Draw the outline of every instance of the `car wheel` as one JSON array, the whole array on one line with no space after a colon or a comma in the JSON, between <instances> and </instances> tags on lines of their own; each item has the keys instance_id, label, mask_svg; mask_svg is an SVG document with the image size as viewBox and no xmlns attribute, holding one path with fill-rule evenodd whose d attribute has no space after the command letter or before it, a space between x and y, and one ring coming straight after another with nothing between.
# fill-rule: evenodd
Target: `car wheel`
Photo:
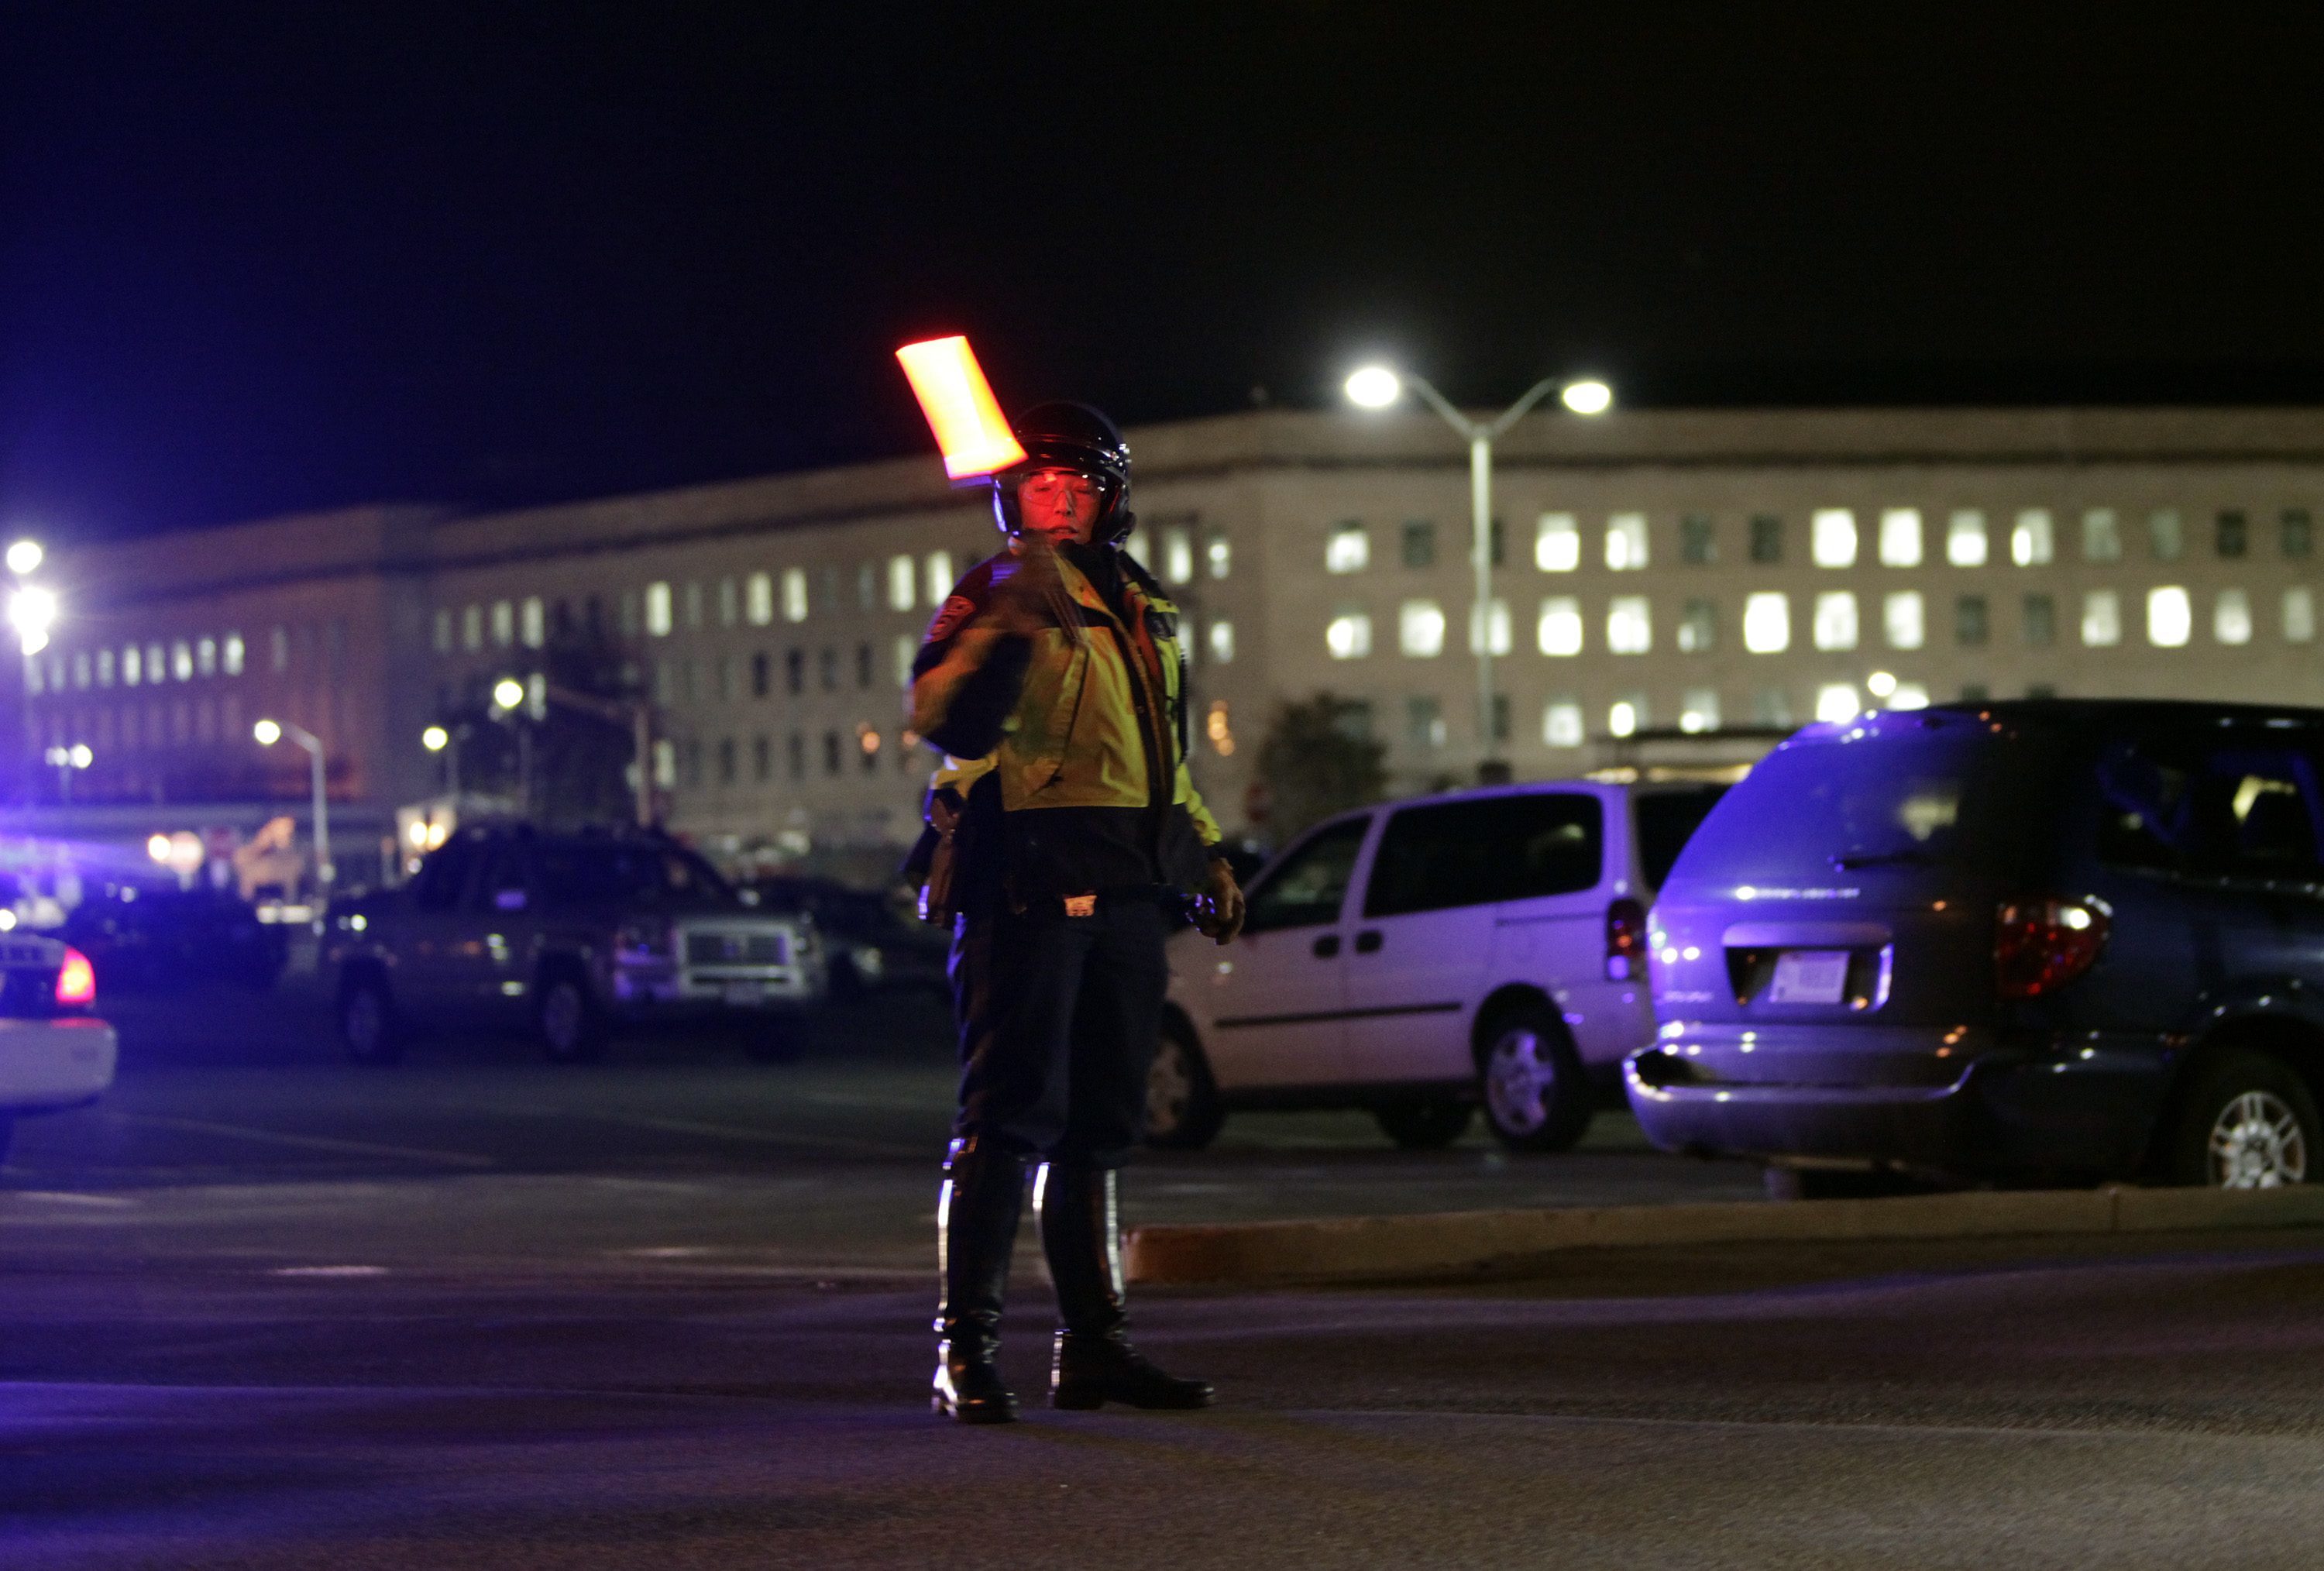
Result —
<instances>
[{"instance_id":1,"label":"car wheel","mask_svg":"<svg viewBox=\"0 0 2324 1571\"><path fill-rule=\"evenodd\" d=\"M2312 1095L2301 1077L2283 1062L2258 1052L2238 1050L2226 1055L2199 1074L2183 1105L2173 1142L2171 1177L2181 1184L2231 1188L2269 1188L2314 1181L2324 1152L2324 1132Z\"/></svg>"},{"instance_id":2,"label":"car wheel","mask_svg":"<svg viewBox=\"0 0 2324 1571\"><path fill-rule=\"evenodd\" d=\"M1207 1146L1216 1136L1226 1117L1203 1054L1187 1027L1174 1020L1164 1025L1147 1080L1145 1141L1158 1149L1197 1150Z\"/></svg>"},{"instance_id":3,"label":"car wheel","mask_svg":"<svg viewBox=\"0 0 2324 1571\"><path fill-rule=\"evenodd\" d=\"M800 1022L785 1018L752 1022L745 1027L742 1043L746 1057L755 1063L770 1065L788 1064L796 1061L803 1052L804 1036Z\"/></svg>"},{"instance_id":4,"label":"car wheel","mask_svg":"<svg viewBox=\"0 0 2324 1571\"><path fill-rule=\"evenodd\" d=\"M604 1044L604 1021L584 979L569 970L548 974L536 988L535 1029L546 1056L552 1063L567 1064L592 1062L599 1057Z\"/></svg>"},{"instance_id":5,"label":"car wheel","mask_svg":"<svg viewBox=\"0 0 2324 1571\"><path fill-rule=\"evenodd\" d=\"M1535 1003L1497 1016L1488 1030L1480 1055L1480 1100L1494 1136L1510 1149L1550 1152L1568 1151L1582 1139L1594 1111L1591 1092L1561 1018L1547 1007Z\"/></svg>"},{"instance_id":6,"label":"car wheel","mask_svg":"<svg viewBox=\"0 0 2324 1571\"><path fill-rule=\"evenodd\" d=\"M340 1035L349 1057L359 1064L385 1065L396 1062L401 1055L401 1034L384 978L366 973L349 977L341 987L337 1010Z\"/></svg>"},{"instance_id":7,"label":"car wheel","mask_svg":"<svg viewBox=\"0 0 2324 1571\"><path fill-rule=\"evenodd\" d=\"M1379 1125L1397 1148L1410 1150L1439 1150L1450 1145L1468 1129L1476 1110L1471 1103L1449 1096L1414 1096L1379 1104L1372 1109Z\"/></svg>"}]
</instances>

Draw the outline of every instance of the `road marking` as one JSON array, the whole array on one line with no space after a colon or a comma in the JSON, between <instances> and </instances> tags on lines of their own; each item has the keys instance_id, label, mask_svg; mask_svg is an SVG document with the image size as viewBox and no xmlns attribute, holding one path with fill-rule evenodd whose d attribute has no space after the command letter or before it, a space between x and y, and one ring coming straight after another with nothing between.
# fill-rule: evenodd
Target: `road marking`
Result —
<instances>
[{"instance_id":1,"label":"road marking","mask_svg":"<svg viewBox=\"0 0 2324 1571\"><path fill-rule=\"evenodd\" d=\"M931 1149L920 1146L704 1123L689 1120L632 1117L592 1114L597 1121L681 1133L698 1134L737 1141L785 1145L796 1145L883 1156L934 1159Z\"/></svg>"},{"instance_id":2,"label":"road marking","mask_svg":"<svg viewBox=\"0 0 2324 1571\"><path fill-rule=\"evenodd\" d=\"M133 1208L138 1204L135 1199L114 1196L66 1192L33 1191L14 1191L14 1198L61 1205L111 1208Z\"/></svg>"},{"instance_id":3,"label":"road marking","mask_svg":"<svg viewBox=\"0 0 2324 1571\"><path fill-rule=\"evenodd\" d=\"M281 1278L308 1278L335 1279L385 1277L389 1272L386 1267L364 1264L343 1264L275 1268L267 1272L271 1276Z\"/></svg>"},{"instance_id":4,"label":"road marking","mask_svg":"<svg viewBox=\"0 0 2324 1571\"><path fill-rule=\"evenodd\" d=\"M333 1152L382 1157L484 1169L497 1165L493 1158L475 1153L413 1148L288 1132L162 1115L113 1113L110 1116L130 1123Z\"/></svg>"}]
</instances>

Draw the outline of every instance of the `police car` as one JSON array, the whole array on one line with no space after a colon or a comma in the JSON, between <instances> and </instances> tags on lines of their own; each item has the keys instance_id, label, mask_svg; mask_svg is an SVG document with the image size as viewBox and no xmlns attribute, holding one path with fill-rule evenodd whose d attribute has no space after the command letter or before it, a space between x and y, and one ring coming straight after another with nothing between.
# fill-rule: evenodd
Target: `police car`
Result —
<instances>
[{"instance_id":1,"label":"police car","mask_svg":"<svg viewBox=\"0 0 2324 1571\"><path fill-rule=\"evenodd\" d=\"M118 1043L114 1028L93 1013L96 993L94 968L85 955L54 938L23 933L0 934L0 1161L4 1161L17 1116L69 1109L93 1102L113 1083Z\"/></svg>"}]
</instances>

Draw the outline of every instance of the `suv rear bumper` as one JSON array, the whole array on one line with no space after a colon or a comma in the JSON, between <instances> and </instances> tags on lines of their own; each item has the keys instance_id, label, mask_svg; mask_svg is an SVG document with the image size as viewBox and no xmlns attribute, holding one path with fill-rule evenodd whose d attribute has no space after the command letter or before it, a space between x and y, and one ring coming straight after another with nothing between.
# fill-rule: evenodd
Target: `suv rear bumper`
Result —
<instances>
[{"instance_id":1,"label":"suv rear bumper","mask_svg":"<svg viewBox=\"0 0 2324 1571\"><path fill-rule=\"evenodd\" d=\"M2149 1148L2173 1056L2152 1039L2098 1043L2079 1037L2070 1047L2052 1042L1993 1048L1970 1058L1954 1079L1941 1085L1804 1085L1692 1079L1685 1061L1662 1046L1641 1049L1624 1063L1624 1090L1645 1134L1659 1148L1694 1154L1877 1164L1969 1176L2026 1174L2128 1175L2138 1168Z\"/></svg>"},{"instance_id":2,"label":"suv rear bumper","mask_svg":"<svg viewBox=\"0 0 2324 1571\"><path fill-rule=\"evenodd\" d=\"M0 1115L65 1110L94 1101L113 1083L117 1056L117 1039L113 1026L92 1016L51 1020L0 1019Z\"/></svg>"}]
</instances>

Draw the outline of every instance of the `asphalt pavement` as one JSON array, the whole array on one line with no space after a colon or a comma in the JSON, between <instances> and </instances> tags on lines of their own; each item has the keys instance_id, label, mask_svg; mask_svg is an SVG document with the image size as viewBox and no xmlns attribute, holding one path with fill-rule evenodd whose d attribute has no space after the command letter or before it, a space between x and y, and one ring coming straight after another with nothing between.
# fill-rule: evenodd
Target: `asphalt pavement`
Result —
<instances>
[{"instance_id":1,"label":"asphalt pavement","mask_svg":"<svg viewBox=\"0 0 2324 1571\"><path fill-rule=\"evenodd\" d=\"M949 1083L939 1014L914 1000L834 1015L797 1065L756 1067L715 1040L636 1040L588 1069L552 1068L515 1041L431 1041L386 1072L340 1064L311 1003L292 994L112 1003L127 1042L122 1083L100 1107L26 1125L0 1185L0 1565L45 1568L1017 1566L2310 1566L2324 1537L2324 1238L2311 1234L1576 1252L1536 1280L1437 1290L1141 1294L1140 1342L1220 1386L1221 1406L1199 1415L1055 1414L1039 1406L1047 1314L1038 1258L1022 1254L1003 1364L1029 1405L1019 1426L966 1431L927 1413L929 1213ZM1170 1220L1757 1195L1750 1172L1656 1157L1617 1118L1566 1158L1511 1160L1474 1139L1446 1153L1397 1153L1357 1114L1238 1117L1213 1151L1146 1161L1129 1186L1138 1217Z\"/></svg>"}]
</instances>

